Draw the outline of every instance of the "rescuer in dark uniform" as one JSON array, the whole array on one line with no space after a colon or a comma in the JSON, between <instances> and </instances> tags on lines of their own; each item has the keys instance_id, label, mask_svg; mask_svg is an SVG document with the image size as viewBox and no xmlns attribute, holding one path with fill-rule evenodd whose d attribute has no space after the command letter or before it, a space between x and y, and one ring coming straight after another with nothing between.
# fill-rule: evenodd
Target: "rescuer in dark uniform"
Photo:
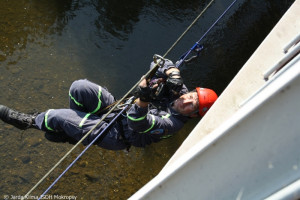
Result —
<instances>
[{"instance_id":1,"label":"rescuer in dark uniform","mask_svg":"<svg viewBox=\"0 0 300 200\"><path fill-rule=\"evenodd\" d=\"M213 90L199 87L190 92L183 83L180 72L170 60L166 60L150 81L142 80L135 93L136 100L127 111L126 115L120 117L106 132L105 136L98 140L95 144L103 148L111 150L118 150L125 149L132 145L138 147L142 147L169 137L182 128L184 124L189 118L203 116L216 100L217 96ZM116 101L114 97L109 93L107 89L87 80L76 80L71 86L69 92L69 98L70 108L66 109L50 109L44 112L36 114L27 114L19 112L2 105L0 105L0 117L3 121L23 130L30 128L35 128L45 131L48 139L55 141L68 141L66 140L78 141L101 120L103 115L102 110ZM94 129L88 137L83 140L84 145L88 144L108 125L109 119L113 118L117 113L113 112ZM155 64L151 62L151 68Z\"/></svg>"}]
</instances>

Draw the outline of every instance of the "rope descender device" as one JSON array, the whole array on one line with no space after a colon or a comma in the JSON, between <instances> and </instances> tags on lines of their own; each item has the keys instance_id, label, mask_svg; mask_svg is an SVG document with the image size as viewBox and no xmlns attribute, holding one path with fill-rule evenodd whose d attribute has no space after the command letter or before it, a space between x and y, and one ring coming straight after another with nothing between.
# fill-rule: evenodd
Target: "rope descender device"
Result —
<instances>
[{"instance_id":1,"label":"rope descender device","mask_svg":"<svg viewBox=\"0 0 300 200\"><path fill-rule=\"evenodd\" d=\"M153 56L153 60L155 64L159 65L159 67L160 67L164 66L165 62L167 59L166 59L161 56L157 54L154 54Z\"/></svg>"},{"instance_id":2,"label":"rope descender device","mask_svg":"<svg viewBox=\"0 0 300 200\"><path fill-rule=\"evenodd\" d=\"M157 54L154 54L153 57L153 61L155 65L154 66L151 70L151 71L146 77L145 75L146 80L151 80L152 78L155 74L158 69L158 68L163 67L165 63L168 59L165 59L164 57Z\"/></svg>"}]
</instances>

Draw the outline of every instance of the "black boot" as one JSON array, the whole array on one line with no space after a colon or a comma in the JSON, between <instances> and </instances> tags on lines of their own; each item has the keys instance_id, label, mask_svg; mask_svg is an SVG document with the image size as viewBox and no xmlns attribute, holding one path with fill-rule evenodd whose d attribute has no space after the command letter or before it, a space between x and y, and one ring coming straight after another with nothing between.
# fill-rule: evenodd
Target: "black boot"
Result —
<instances>
[{"instance_id":1,"label":"black boot","mask_svg":"<svg viewBox=\"0 0 300 200\"><path fill-rule=\"evenodd\" d=\"M3 105L0 105L0 119L1 119L5 122L14 126L22 130L25 130L29 128L36 128L34 125L34 120L37 115L38 114L27 114L16 111L7 107Z\"/></svg>"}]
</instances>

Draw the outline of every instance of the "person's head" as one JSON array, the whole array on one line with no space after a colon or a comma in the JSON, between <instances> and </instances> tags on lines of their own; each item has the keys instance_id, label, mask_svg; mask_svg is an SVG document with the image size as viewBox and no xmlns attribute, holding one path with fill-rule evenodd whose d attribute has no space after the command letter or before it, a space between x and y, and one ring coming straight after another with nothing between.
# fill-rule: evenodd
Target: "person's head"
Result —
<instances>
[{"instance_id":1,"label":"person's head","mask_svg":"<svg viewBox=\"0 0 300 200\"><path fill-rule=\"evenodd\" d=\"M185 94L181 96L176 100L174 101L173 106L175 110L183 115L191 117L195 117L199 116L203 117L208 110L218 98L216 93L212 90L210 89L197 87L194 91Z\"/></svg>"}]
</instances>

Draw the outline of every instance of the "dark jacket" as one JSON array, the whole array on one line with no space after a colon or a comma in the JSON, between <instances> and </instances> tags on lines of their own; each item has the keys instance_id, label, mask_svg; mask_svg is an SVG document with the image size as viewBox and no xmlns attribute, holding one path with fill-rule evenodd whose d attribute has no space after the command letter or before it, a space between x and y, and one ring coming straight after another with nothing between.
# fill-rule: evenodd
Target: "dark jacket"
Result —
<instances>
[{"instance_id":1,"label":"dark jacket","mask_svg":"<svg viewBox=\"0 0 300 200\"><path fill-rule=\"evenodd\" d=\"M188 92L188 90L184 84L182 88L179 95L176 96L166 93L164 97L159 100L150 103L148 108L142 108L135 104L127 111L127 130L125 130L126 136L130 143L134 146L140 147L144 147L152 143L171 136L182 128L184 124L188 119L188 117L181 115L171 108L171 103L175 100L180 96ZM166 61L163 67L159 68L154 78L162 78L166 79L165 71L170 68L176 66L170 61ZM152 62L150 67L155 66Z\"/></svg>"}]
</instances>

